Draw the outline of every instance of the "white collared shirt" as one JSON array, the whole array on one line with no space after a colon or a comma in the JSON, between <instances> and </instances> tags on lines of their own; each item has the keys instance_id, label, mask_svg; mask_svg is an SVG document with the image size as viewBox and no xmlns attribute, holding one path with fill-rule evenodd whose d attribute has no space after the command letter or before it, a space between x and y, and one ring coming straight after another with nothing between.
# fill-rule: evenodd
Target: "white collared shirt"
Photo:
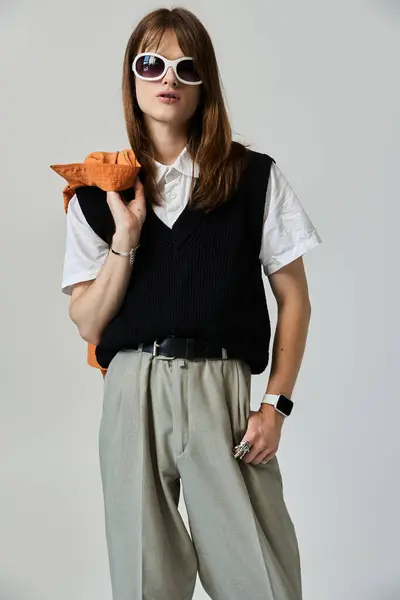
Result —
<instances>
[{"instance_id":1,"label":"white collared shirt","mask_svg":"<svg viewBox=\"0 0 400 600\"><path fill-rule=\"evenodd\" d=\"M291 186L276 163L272 163L269 181L266 194L262 240L260 250L260 261L263 266L264 273L268 276L304 254L309 250L321 243L321 239ZM61 292L71 296L73 285L79 282L95 279L109 253L109 245L99 237L89 225L81 209L76 194L70 200L66 217L66 244L63 267ZM186 147L172 165L164 165L156 161L156 178L163 201L163 205L154 205L153 208L157 215L167 226L171 228L189 201L192 178L192 167L194 167L194 178L199 176L197 163L193 164Z\"/></svg>"}]
</instances>

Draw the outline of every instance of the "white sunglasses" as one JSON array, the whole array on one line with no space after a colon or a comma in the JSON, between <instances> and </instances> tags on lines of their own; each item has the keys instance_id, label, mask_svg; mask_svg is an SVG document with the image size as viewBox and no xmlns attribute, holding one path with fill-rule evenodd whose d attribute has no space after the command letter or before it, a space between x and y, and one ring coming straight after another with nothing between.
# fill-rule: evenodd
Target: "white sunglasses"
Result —
<instances>
[{"instance_id":1,"label":"white sunglasses","mask_svg":"<svg viewBox=\"0 0 400 600\"><path fill-rule=\"evenodd\" d=\"M135 58L132 65L132 69L136 76L142 80L151 81L159 80L164 77L169 67L172 67L177 79L183 83L189 85L200 85L202 82L195 68L193 57L182 57L175 60L169 60L157 53L148 52L138 54Z\"/></svg>"}]
</instances>

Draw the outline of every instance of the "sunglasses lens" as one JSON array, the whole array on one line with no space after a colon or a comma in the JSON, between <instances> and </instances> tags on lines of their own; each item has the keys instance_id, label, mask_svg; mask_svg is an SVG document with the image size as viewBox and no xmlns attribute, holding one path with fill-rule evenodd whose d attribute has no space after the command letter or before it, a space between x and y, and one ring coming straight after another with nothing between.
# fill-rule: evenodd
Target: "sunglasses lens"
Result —
<instances>
[{"instance_id":1,"label":"sunglasses lens","mask_svg":"<svg viewBox=\"0 0 400 600\"><path fill-rule=\"evenodd\" d=\"M165 66L164 62L161 58L150 55L147 55L140 57L136 63L136 69L138 74L143 77L150 78L148 79L159 77L162 73Z\"/></svg>"},{"instance_id":2,"label":"sunglasses lens","mask_svg":"<svg viewBox=\"0 0 400 600\"><path fill-rule=\"evenodd\" d=\"M194 66L193 60L184 60L179 63L177 67L177 72L179 76L185 81L192 83L200 81L200 78Z\"/></svg>"}]
</instances>

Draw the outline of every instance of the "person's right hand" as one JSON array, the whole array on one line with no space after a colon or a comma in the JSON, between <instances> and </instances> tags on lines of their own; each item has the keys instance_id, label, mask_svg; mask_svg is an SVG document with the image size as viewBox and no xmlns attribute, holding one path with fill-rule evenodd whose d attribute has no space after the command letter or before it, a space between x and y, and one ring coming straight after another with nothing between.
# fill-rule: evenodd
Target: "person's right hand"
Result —
<instances>
[{"instance_id":1,"label":"person's right hand","mask_svg":"<svg viewBox=\"0 0 400 600\"><path fill-rule=\"evenodd\" d=\"M138 176L134 183L135 198L126 205L118 192L112 191L107 191L107 202L114 220L116 230L114 236L120 238L129 239L132 245L136 246L139 242L141 230L146 217L146 204L143 185Z\"/></svg>"}]
</instances>

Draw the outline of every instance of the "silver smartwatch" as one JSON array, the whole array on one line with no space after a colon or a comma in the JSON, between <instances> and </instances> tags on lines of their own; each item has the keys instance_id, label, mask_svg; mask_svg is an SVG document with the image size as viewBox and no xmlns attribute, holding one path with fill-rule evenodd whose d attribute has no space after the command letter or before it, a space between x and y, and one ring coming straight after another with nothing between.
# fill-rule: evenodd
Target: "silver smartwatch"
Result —
<instances>
[{"instance_id":1,"label":"silver smartwatch","mask_svg":"<svg viewBox=\"0 0 400 600\"><path fill-rule=\"evenodd\" d=\"M265 393L261 402L262 405L264 403L273 405L277 411L286 417L290 415L293 407L293 402L288 398L281 394L277 394Z\"/></svg>"}]
</instances>

